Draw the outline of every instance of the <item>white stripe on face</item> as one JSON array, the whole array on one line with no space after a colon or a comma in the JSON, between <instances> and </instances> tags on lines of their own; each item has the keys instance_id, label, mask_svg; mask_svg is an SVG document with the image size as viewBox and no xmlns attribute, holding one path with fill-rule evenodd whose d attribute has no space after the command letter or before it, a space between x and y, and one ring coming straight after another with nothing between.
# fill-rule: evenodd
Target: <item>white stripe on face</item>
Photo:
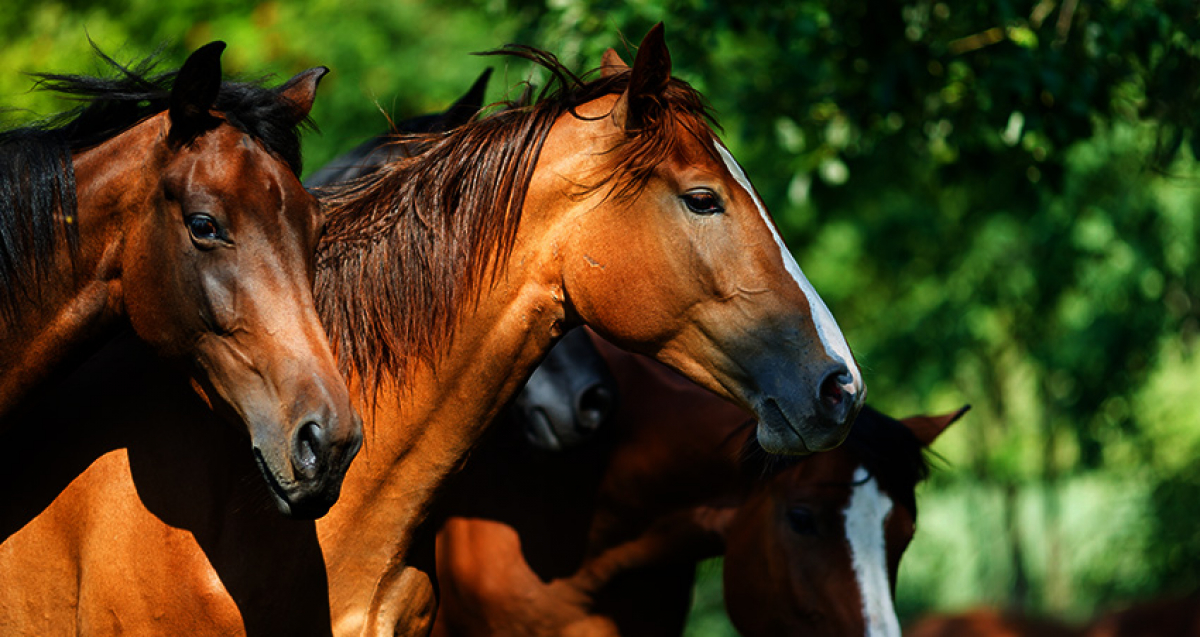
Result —
<instances>
[{"instance_id":1,"label":"white stripe on face","mask_svg":"<svg viewBox=\"0 0 1200 637\"><path fill-rule=\"evenodd\" d=\"M901 634L890 591L885 539L884 534L884 524L893 507L891 499L879 490L876 480L864 468L858 467L854 475L855 484L850 501L844 512L847 538L850 545L852 561L857 578L863 609L867 637L900 637Z\"/></svg>"},{"instance_id":2,"label":"white stripe on face","mask_svg":"<svg viewBox=\"0 0 1200 637\"><path fill-rule=\"evenodd\" d=\"M790 274L805 296L809 304L813 322L821 342L830 358L845 364L850 371L854 392L861 396L863 385L860 371L855 363L849 347L834 317L803 273L792 255L783 242L765 208L750 183L742 168L720 141L714 139L714 144L730 173L753 201L766 226L770 231L779 250L786 270Z\"/></svg>"}]
</instances>

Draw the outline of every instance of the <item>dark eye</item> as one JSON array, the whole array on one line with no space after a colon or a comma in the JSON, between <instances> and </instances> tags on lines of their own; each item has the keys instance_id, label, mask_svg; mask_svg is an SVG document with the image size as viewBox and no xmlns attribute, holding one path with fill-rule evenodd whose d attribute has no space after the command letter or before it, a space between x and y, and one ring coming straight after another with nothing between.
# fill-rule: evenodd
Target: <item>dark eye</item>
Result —
<instances>
[{"instance_id":1,"label":"dark eye","mask_svg":"<svg viewBox=\"0 0 1200 637\"><path fill-rule=\"evenodd\" d=\"M185 221L190 233L195 239L203 241L214 241L224 239L224 232L220 224L212 217L206 214L193 214L186 217Z\"/></svg>"},{"instance_id":2,"label":"dark eye","mask_svg":"<svg viewBox=\"0 0 1200 637\"><path fill-rule=\"evenodd\" d=\"M818 529L817 518L814 512L807 507L802 506L798 506L788 509L787 514L788 522L795 533L802 535L818 535Z\"/></svg>"},{"instance_id":3,"label":"dark eye","mask_svg":"<svg viewBox=\"0 0 1200 637\"><path fill-rule=\"evenodd\" d=\"M691 212L702 215L710 215L722 213L724 210L720 200L715 193L708 191L695 191L682 194L681 198L684 203Z\"/></svg>"}]
</instances>

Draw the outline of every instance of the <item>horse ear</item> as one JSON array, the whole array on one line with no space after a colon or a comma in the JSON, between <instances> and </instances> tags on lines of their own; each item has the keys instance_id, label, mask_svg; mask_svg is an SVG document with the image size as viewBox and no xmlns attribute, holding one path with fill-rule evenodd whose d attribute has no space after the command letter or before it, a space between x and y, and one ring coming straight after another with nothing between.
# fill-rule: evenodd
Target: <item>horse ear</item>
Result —
<instances>
[{"instance_id":1,"label":"horse ear","mask_svg":"<svg viewBox=\"0 0 1200 637\"><path fill-rule=\"evenodd\" d=\"M601 65L601 77L606 78L614 76L629 69L628 65L623 61L615 49L609 48L603 53Z\"/></svg>"},{"instance_id":2,"label":"horse ear","mask_svg":"<svg viewBox=\"0 0 1200 637\"><path fill-rule=\"evenodd\" d=\"M307 118L315 101L317 88L321 80L329 71L328 67L321 66L311 68L296 75L278 89L278 94L293 105L293 123L298 125Z\"/></svg>"},{"instance_id":3,"label":"horse ear","mask_svg":"<svg viewBox=\"0 0 1200 637\"><path fill-rule=\"evenodd\" d=\"M442 116L444 130L450 130L468 123L482 108L488 82L493 69L489 67L481 74L467 92L454 103Z\"/></svg>"},{"instance_id":4,"label":"horse ear","mask_svg":"<svg viewBox=\"0 0 1200 637\"><path fill-rule=\"evenodd\" d=\"M955 412L938 416L915 416L903 419L901 422L916 436L923 446L928 446L947 428L971 409L970 405L966 405Z\"/></svg>"},{"instance_id":5,"label":"horse ear","mask_svg":"<svg viewBox=\"0 0 1200 637\"><path fill-rule=\"evenodd\" d=\"M630 76L629 86L614 108L613 117L616 123L627 130L638 130L644 126L651 110L657 107L661 96L669 84L671 73L671 64L670 55L665 43L663 23L658 23L647 34L640 45Z\"/></svg>"},{"instance_id":6,"label":"horse ear","mask_svg":"<svg viewBox=\"0 0 1200 637\"><path fill-rule=\"evenodd\" d=\"M170 96L168 113L172 127L172 135L184 138L211 125L213 120L210 111L215 104L221 87L222 75L220 56L227 45L221 41L214 41L198 49L189 56L176 75Z\"/></svg>"}]
</instances>

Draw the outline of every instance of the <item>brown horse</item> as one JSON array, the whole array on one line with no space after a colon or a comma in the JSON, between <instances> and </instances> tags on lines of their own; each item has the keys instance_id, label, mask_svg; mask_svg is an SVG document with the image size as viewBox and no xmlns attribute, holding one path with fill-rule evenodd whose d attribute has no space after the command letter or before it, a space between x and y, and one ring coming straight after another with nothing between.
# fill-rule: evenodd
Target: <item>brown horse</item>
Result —
<instances>
[{"instance_id":1,"label":"brown horse","mask_svg":"<svg viewBox=\"0 0 1200 637\"><path fill-rule=\"evenodd\" d=\"M937 614L925 616L904 630L907 637L1084 637L1084 630L1052 619L1029 617L1014 611L1001 611L989 608L979 608L955 614ZM1146 633L1158 637L1160 633Z\"/></svg>"},{"instance_id":2,"label":"brown horse","mask_svg":"<svg viewBox=\"0 0 1200 637\"><path fill-rule=\"evenodd\" d=\"M159 355L177 362L192 373L205 397L248 429L255 454L281 511L296 517L322 515L336 499L345 470L361 442L361 425L319 322L311 295L315 248L324 221L317 202L301 187L298 128L306 119L325 68L310 69L275 90L221 82L220 56L225 44L216 41L194 52L178 72L151 76L151 61L129 69L104 56L120 73L118 80L42 74L42 85L84 102L86 106L44 125L0 133L0 432L13 429L11 414L36 388L67 373L112 337L129 327Z\"/></svg>"},{"instance_id":3,"label":"brown horse","mask_svg":"<svg viewBox=\"0 0 1200 637\"><path fill-rule=\"evenodd\" d=\"M1106 613L1091 623L1084 634L1088 637L1200 637L1200 592L1194 592L1188 595L1146 601L1123 609Z\"/></svg>"},{"instance_id":4,"label":"brown horse","mask_svg":"<svg viewBox=\"0 0 1200 637\"><path fill-rule=\"evenodd\" d=\"M113 352L156 390L136 403L104 393L106 377L86 373L65 389L105 404L83 412L63 401L47 402L38 417L81 428L94 418L122 421L121 438L99 441L75 467L56 469L60 491L1 520L9 530L0 546L0 572L17 584L0 587L0 623L29 632L60 633L85 624L94 632L147 631L181 634L419 634L431 628L435 606L434 528L426 524L440 488L558 336L573 325L588 324L615 342L653 355L706 386L758 411L762 446L798 452L828 449L842 442L863 397L862 377L835 323L785 249L747 179L709 128L701 95L673 78L660 26L647 35L632 70L589 82L579 81L546 53L518 50L556 73L562 85L527 108L505 111L434 138L423 155L387 165L329 198L329 225L317 270L317 303L353 385L364 397L365 450L349 470L338 505L311 526L278 520L250 506L262 486L238 479L252 464L243 450L204 432L204 417L175 397L185 393L130 351ZM176 421L168 433L151 424L166 417ZM185 452L207 461L179 466ZM5 472L35 470L25 461ZM136 580L121 576L136 567Z\"/></svg>"},{"instance_id":5,"label":"brown horse","mask_svg":"<svg viewBox=\"0 0 1200 637\"><path fill-rule=\"evenodd\" d=\"M725 554L726 599L732 621L745 635L900 635L890 596L899 559L911 538L915 516L914 486L926 471L921 449L960 415L908 419L902 424L866 407L858 417L846 444L835 450L792 461L768 458L757 445L746 413L649 359L624 352L593 336L594 344L616 378L620 407L592 441L572 449L548 453L526 443L523 418L511 418L498 424L455 480L442 508L449 517L438 534L438 581L441 597L435 635L681 635L688 610L696 561Z\"/></svg>"}]
</instances>

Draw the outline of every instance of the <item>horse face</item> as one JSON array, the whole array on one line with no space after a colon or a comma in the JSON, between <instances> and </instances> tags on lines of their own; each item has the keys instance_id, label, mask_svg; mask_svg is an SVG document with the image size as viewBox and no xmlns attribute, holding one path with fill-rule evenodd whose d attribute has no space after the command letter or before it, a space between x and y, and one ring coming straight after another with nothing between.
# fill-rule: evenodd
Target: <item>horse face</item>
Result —
<instances>
[{"instance_id":1,"label":"horse face","mask_svg":"<svg viewBox=\"0 0 1200 637\"><path fill-rule=\"evenodd\" d=\"M702 122L679 123L654 111L670 91L668 55L658 27L642 43L624 95L601 98L578 109L583 118L562 117L542 150L542 159L568 183L584 183L611 168L611 156L651 128L674 141L634 197L595 195L584 200L566 222L572 239L562 242L567 297L580 318L607 338L629 349L655 356L707 388L754 412L759 422L758 437L764 449L779 453L804 453L829 449L843 441L866 393L862 376L837 324L781 240L765 208L733 156Z\"/></svg>"},{"instance_id":2,"label":"horse face","mask_svg":"<svg viewBox=\"0 0 1200 637\"><path fill-rule=\"evenodd\" d=\"M899 637L901 633L893 604L899 562L915 532L915 486L924 477L922 450L969 409L938 416L916 416L897 422L869 408L861 414L855 440L843 448L809 457L762 482L738 509L727 530L724 569L726 603L732 623L746 636L789 634L882 637ZM884 486L862 463L869 456L891 484Z\"/></svg>"},{"instance_id":3,"label":"horse face","mask_svg":"<svg viewBox=\"0 0 1200 637\"><path fill-rule=\"evenodd\" d=\"M154 213L135 215L123 249L122 288L125 305L136 332L164 355L181 360L195 373L200 389L215 407L247 425L257 459L279 509L293 517L318 517L337 499L344 474L362 441L361 421L354 409L316 313L312 296L316 244L323 224L321 210L286 164L244 133L221 121L183 143L170 144L157 190L148 194ZM297 123L308 112L322 69L299 75L280 94L297 105ZM207 107L178 108L173 94L172 107L159 127L169 127L168 139L189 124L188 117L214 117ZM188 86L186 63L174 90Z\"/></svg>"},{"instance_id":4,"label":"horse face","mask_svg":"<svg viewBox=\"0 0 1200 637\"><path fill-rule=\"evenodd\" d=\"M743 635L799 634L836 636L897 637L901 634L893 605L894 585L899 562L914 533L913 515L880 489L876 479L837 450L816 456L780 474L751 497L739 511L728 531L724 573L727 606L731 620Z\"/></svg>"}]
</instances>

